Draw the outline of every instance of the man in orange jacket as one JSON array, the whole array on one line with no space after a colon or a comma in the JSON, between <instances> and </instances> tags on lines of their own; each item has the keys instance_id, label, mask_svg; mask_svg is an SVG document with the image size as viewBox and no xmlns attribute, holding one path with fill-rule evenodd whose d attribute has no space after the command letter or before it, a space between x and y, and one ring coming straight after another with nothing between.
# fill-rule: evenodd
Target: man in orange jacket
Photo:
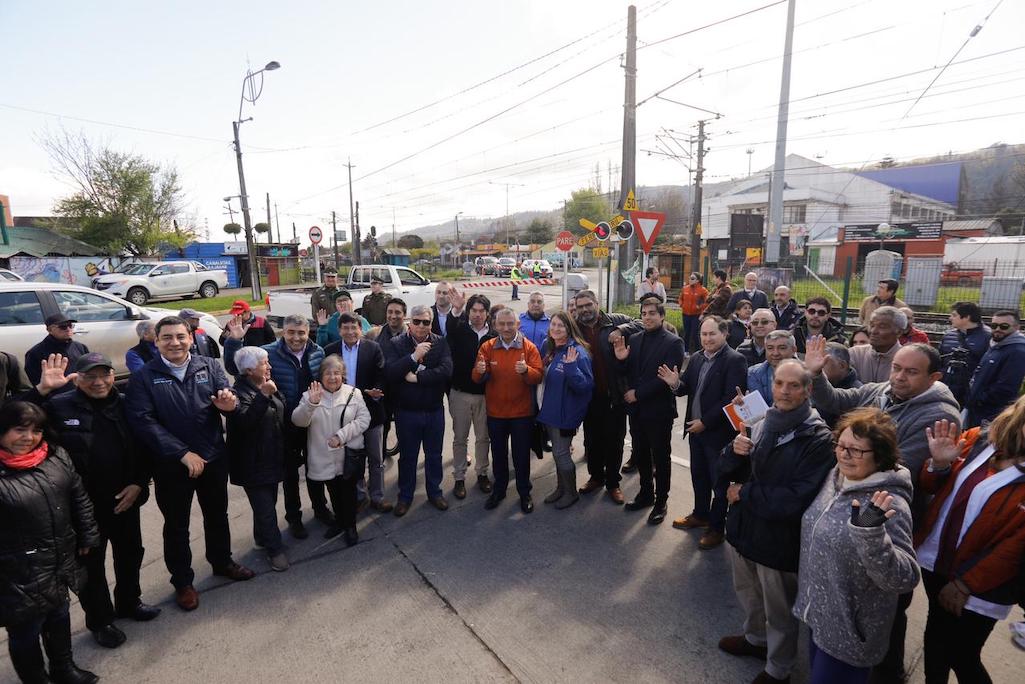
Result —
<instances>
[{"instance_id":1,"label":"man in orange jacket","mask_svg":"<svg viewBox=\"0 0 1025 684\"><path fill-rule=\"evenodd\" d=\"M522 512L527 515L533 511L530 476L530 444L535 412L534 390L542 379L542 362L538 348L520 333L518 317L512 309L506 308L496 313L495 326L499 336L483 343L480 347L472 376L473 381L485 384L485 400L494 474L493 489L484 507L489 510L496 508L505 496L509 481L509 442L515 472L516 486Z\"/></svg>"}]
</instances>

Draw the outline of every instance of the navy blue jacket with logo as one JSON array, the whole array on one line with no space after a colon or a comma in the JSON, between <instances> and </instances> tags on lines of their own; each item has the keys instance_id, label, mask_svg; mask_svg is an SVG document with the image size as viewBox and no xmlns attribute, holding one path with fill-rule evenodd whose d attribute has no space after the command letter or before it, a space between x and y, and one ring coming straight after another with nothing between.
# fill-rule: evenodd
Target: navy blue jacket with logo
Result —
<instances>
[{"instance_id":1,"label":"navy blue jacket with logo","mask_svg":"<svg viewBox=\"0 0 1025 684\"><path fill-rule=\"evenodd\" d=\"M126 413L135 435L152 454L155 460L165 459L178 461L190 450L209 462L225 456L225 445L221 413L212 403L211 398L217 391L231 387L228 378L218 361L192 354L183 381L179 381L159 356L131 375L126 395Z\"/></svg>"}]
</instances>

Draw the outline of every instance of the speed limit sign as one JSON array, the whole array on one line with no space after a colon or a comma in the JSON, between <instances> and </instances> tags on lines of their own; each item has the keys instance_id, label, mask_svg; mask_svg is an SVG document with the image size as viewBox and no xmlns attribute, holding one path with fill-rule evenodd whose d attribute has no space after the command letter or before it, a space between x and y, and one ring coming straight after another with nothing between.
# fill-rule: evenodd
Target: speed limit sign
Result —
<instances>
[{"instance_id":1,"label":"speed limit sign","mask_svg":"<svg viewBox=\"0 0 1025 684\"><path fill-rule=\"evenodd\" d=\"M312 244L317 245L321 243L323 237L323 233L320 227L316 226L312 226L309 231L309 238Z\"/></svg>"}]
</instances>

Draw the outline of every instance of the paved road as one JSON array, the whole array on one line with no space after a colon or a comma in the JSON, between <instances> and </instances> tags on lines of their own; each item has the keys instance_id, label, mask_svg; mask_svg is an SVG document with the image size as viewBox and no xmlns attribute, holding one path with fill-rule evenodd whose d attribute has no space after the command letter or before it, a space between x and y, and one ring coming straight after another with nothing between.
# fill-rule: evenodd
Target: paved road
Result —
<instances>
[{"instance_id":1,"label":"paved road","mask_svg":"<svg viewBox=\"0 0 1025 684\"><path fill-rule=\"evenodd\" d=\"M204 559L199 508L194 506L193 545L201 602L198 611L186 614L176 609L162 558L159 512L152 500L143 510L144 538L148 546L142 580L145 601L162 604L165 612L151 624L120 622L130 641L115 652L94 645L77 606L71 610L78 662L112 682L279 681L325 680L528 681L749 682L761 668L755 660L739 660L716 651L719 637L740 631L743 617L732 591L726 549L698 552L695 534L645 524L645 514L626 512L598 493L561 512L539 502L555 486L552 460L531 463L537 511L528 517L520 513L514 493L496 511L483 510L484 495L475 489L444 514L427 505L421 484L410 513L402 519L373 513L360 519L361 544L349 550L340 539L324 542L320 523L310 523L311 539L290 543L291 571L274 574L252 542L250 508L240 488L230 487L230 514L235 556L259 572L253 581L235 585L213 577ZM1018 682L1025 654L1010 643L1006 623L1000 623L990 639L983 656L996 682ZM685 443L675 437L671 516L688 513L692 503ZM921 682L921 639L925 616L925 598L920 588L910 612L908 660L913 682ZM386 472L386 492L394 500L397 468L391 461ZM0 658L0 682L15 681L6 652ZM445 492L451 491L451 447L447 441ZM804 644L795 683L806 681ZM636 476L624 477L626 496L636 493ZM575 454L583 454L578 436Z\"/></svg>"}]
</instances>

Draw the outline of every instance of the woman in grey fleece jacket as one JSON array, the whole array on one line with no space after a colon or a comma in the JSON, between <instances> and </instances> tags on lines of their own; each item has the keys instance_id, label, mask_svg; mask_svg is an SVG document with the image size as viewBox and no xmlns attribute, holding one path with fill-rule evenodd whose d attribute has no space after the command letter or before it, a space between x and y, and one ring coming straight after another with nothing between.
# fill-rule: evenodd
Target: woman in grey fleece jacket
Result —
<instances>
[{"instance_id":1,"label":"woman in grey fleece jacket","mask_svg":"<svg viewBox=\"0 0 1025 684\"><path fill-rule=\"evenodd\" d=\"M912 496L911 473L899 463L894 422L877 408L864 408L849 412L840 420L835 432L837 464L802 519L801 548L797 599L793 613L811 628L811 682L866 682L873 666L882 660L888 649L888 641L899 595L911 591L921 578L913 547L910 504Z\"/></svg>"}]
</instances>

